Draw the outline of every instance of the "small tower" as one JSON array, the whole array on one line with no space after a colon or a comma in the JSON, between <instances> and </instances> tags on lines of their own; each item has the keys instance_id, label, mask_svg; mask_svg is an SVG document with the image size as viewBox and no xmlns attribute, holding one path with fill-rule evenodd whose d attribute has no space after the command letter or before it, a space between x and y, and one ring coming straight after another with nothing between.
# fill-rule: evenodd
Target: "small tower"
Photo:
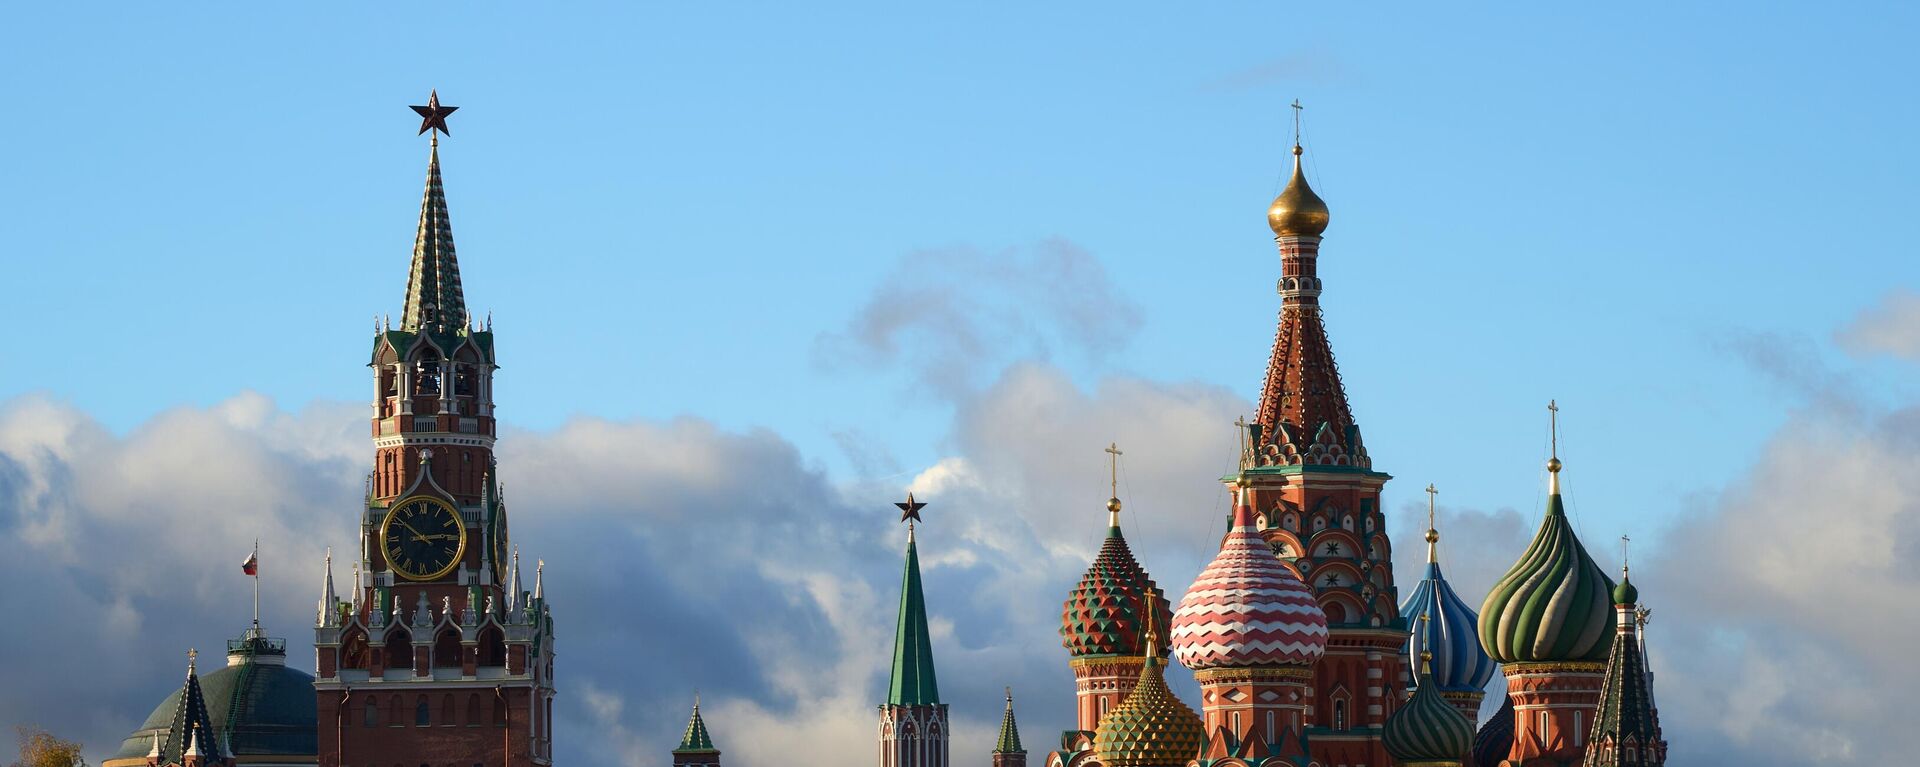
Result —
<instances>
[{"instance_id":1,"label":"small tower","mask_svg":"<svg viewBox=\"0 0 1920 767\"><path fill-rule=\"evenodd\" d=\"M995 747L991 757L991 767L1026 767L1026 752L1021 742L1015 717L1010 686L1006 694L1006 706Z\"/></svg>"},{"instance_id":2,"label":"small tower","mask_svg":"<svg viewBox=\"0 0 1920 767\"><path fill-rule=\"evenodd\" d=\"M1126 697L1139 676L1148 611L1160 626L1171 625L1171 606L1163 597L1149 604L1146 594L1158 591L1155 583L1131 552L1120 525L1121 502L1117 497L1117 445L1109 445L1111 496L1105 506L1107 521L1106 536L1095 559L1064 602L1060 632L1076 681L1076 732L1089 734L1096 728L1101 717ZM1165 658L1169 650L1165 638L1151 650L1156 657Z\"/></svg>"},{"instance_id":3,"label":"small tower","mask_svg":"<svg viewBox=\"0 0 1920 767\"><path fill-rule=\"evenodd\" d=\"M888 700L880 706L878 767L949 767L948 706L940 701L919 569L914 523L920 519L919 512L926 504L916 501L910 492L905 502L894 504L902 510L901 521L908 523L908 538Z\"/></svg>"},{"instance_id":4,"label":"small tower","mask_svg":"<svg viewBox=\"0 0 1920 767\"><path fill-rule=\"evenodd\" d=\"M1410 699L1387 720L1382 737L1387 749L1401 767L1461 767L1470 750L1475 732L1471 721L1443 696L1431 673L1430 655L1423 655L1420 661L1417 686Z\"/></svg>"},{"instance_id":5,"label":"small tower","mask_svg":"<svg viewBox=\"0 0 1920 767\"><path fill-rule=\"evenodd\" d=\"M1233 744L1258 741L1278 750L1284 742L1299 741L1309 723L1345 730L1346 721L1323 723L1312 720L1314 670L1329 645L1328 619L1311 591L1267 546L1256 524L1247 483L1236 486L1232 525L1214 559L1197 576L1176 610L1172 630L1174 656L1193 671L1201 687L1204 722L1212 741ZM1335 718L1354 714L1339 708Z\"/></svg>"},{"instance_id":6,"label":"small tower","mask_svg":"<svg viewBox=\"0 0 1920 767\"><path fill-rule=\"evenodd\" d=\"M1435 526L1434 499L1437 489L1429 484L1429 526L1426 533L1427 551L1426 574L1400 608L1402 616L1419 622L1407 641L1407 655L1411 667L1418 669L1424 654L1430 653L1433 681L1440 694L1456 707L1471 723L1476 721L1486 686L1498 667L1482 648L1477 633L1477 614L1460 599L1444 577L1437 559L1437 543L1440 537Z\"/></svg>"},{"instance_id":7,"label":"small tower","mask_svg":"<svg viewBox=\"0 0 1920 767\"><path fill-rule=\"evenodd\" d=\"M1637 589L1631 584L1629 571L1623 564L1623 579L1612 592L1616 613L1617 627L1600 696L1600 702L1583 767L1664 767L1667 749L1653 702L1650 677L1645 668L1642 646L1638 639Z\"/></svg>"},{"instance_id":8,"label":"small tower","mask_svg":"<svg viewBox=\"0 0 1920 767\"><path fill-rule=\"evenodd\" d=\"M721 753L714 745L701 715L698 696L696 694L690 719L680 744L672 752L672 764L676 767L721 767Z\"/></svg>"},{"instance_id":9,"label":"small tower","mask_svg":"<svg viewBox=\"0 0 1920 767\"><path fill-rule=\"evenodd\" d=\"M1490 657L1502 664L1514 710L1512 745L1507 760L1520 765L1541 757L1576 762L1581 756L1593 724L1610 645L1610 595L1615 585L1582 546L1566 514L1560 483L1561 462L1557 457L1557 405L1548 405L1554 416L1554 451L1548 463L1549 491L1545 518L1522 558L1497 582L1479 610L1480 641Z\"/></svg>"}]
</instances>

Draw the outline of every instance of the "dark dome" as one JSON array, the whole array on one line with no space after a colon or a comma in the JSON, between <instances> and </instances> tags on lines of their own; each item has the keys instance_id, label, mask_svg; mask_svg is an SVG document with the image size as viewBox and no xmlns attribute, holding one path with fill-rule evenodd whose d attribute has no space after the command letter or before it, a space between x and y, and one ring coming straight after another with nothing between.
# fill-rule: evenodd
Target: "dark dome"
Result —
<instances>
[{"instance_id":1,"label":"dark dome","mask_svg":"<svg viewBox=\"0 0 1920 767\"><path fill-rule=\"evenodd\" d=\"M257 639L231 641L228 666L198 677L209 715L217 730L227 732L232 753L244 760L249 756L313 756L317 754L317 714L312 675L286 666L284 640ZM152 747L156 732L164 739L179 706L183 689L176 688L154 708L141 727L126 738L121 749L108 760L144 759ZM229 719L233 711L239 711L238 719Z\"/></svg>"},{"instance_id":2,"label":"dark dome","mask_svg":"<svg viewBox=\"0 0 1920 767\"><path fill-rule=\"evenodd\" d=\"M1498 711L1480 729L1473 742L1471 754L1472 760L1470 767L1497 767L1510 753L1514 737L1515 715L1512 701L1509 696Z\"/></svg>"}]
</instances>

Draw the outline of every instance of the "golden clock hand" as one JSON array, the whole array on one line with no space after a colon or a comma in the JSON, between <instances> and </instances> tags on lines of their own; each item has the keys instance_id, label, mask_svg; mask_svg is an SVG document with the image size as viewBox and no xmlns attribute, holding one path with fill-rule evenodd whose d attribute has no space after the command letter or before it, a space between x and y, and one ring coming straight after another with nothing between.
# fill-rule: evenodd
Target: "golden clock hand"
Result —
<instances>
[{"instance_id":1,"label":"golden clock hand","mask_svg":"<svg viewBox=\"0 0 1920 767\"><path fill-rule=\"evenodd\" d=\"M397 518L393 520L411 532L416 536L423 536L424 534L412 527L403 520Z\"/></svg>"}]
</instances>

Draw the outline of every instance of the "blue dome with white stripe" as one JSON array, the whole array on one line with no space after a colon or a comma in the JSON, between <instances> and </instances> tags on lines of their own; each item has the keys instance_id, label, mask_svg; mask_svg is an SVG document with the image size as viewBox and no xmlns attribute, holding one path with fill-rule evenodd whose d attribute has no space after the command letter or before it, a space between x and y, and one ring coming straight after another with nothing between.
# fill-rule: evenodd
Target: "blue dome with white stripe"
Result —
<instances>
[{"instance_id":1,"label":"blue dome with white stripe","mask_svg":"<svg viewBox=\"0 0 1920 767\"><path fill-rule=\"evenodd\" d=\"M1429 553L1426 574L1400 608L1401 613L1414 627L1407 643L1409 668L1418 668L1422 652L1432 652L1432 680L1443 692L1478 692L1483 690L1499 667L1483 649L1477 633L1478 617L1455 593L1443 576L1435 557L1433 544L1439 536L1431 528L1428 533Z\"/></svg>"}]
</instances>

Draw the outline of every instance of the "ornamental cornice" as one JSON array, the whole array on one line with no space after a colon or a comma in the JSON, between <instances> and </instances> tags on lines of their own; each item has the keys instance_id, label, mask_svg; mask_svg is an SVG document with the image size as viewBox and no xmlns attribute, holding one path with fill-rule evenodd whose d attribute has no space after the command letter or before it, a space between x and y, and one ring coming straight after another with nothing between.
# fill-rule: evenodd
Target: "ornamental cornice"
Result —
<instances>
[{"instance_id":1,"label":"ornamental cornice","mask_svg":"<svg viewBox=\"0 0 1920 767\"><path fill-rule=\"evenodd\" d=\"M1313 674L1312 668L1308 666L1274 666L1270 667L1229 667L1205 669L1194 672L1194 679L1201 684L1227 683L1265 681L1311 681Z\"/></svg>"}]
</instances>

